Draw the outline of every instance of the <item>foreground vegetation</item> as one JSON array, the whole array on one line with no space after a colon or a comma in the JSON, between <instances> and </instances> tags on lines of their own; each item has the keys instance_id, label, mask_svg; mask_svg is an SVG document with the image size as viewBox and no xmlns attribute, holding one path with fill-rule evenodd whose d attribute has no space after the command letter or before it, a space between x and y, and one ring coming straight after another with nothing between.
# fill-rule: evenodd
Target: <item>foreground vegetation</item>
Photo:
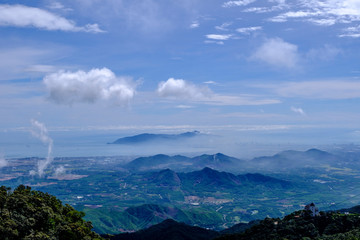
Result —
<instances>
[{"instance_id":1,"label":"foreground vegetation","mask_svg":"<svg viewBox=\"0 0 360 240\"><path fill-rule=\"evenodd\" d=\"M92 227L91 222L83 221L84 213L77 211L68 204L64 205L55 197L47 193L31 190L31 188L20 184L14 191L4 186L0 186L0 233L1 239L15 240L22 239L32 239L43 240L47 239L72 240L84 239L88 240L93 239L102 239L99 235L91 231Z\"/></svg>"}]
</instances>

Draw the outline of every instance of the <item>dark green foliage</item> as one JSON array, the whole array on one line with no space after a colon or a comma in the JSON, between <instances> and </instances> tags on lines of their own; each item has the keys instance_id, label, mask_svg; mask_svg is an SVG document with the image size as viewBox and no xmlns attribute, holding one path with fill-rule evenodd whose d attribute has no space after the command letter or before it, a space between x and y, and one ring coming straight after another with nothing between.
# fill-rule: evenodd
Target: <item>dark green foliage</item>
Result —
<instances>
[{"instance_id":1,"label":"dark green foliage","mask_svg":"<svg viewBox=\"0 0 360 240\"><path fill-rule=\"evenodd\" d=\"M254 226L242 233L226 235L219 237L218 240L237 240L276 239L287 239L289 240L306 239L359 239L360 233L360 215L356 214L348 215L333 212L327 213L321 212L320 216L316 217L311 217L310 214L304 211L297 211L281 219L277 218L267 218L263 220L258 224Z\"/></svg>"},{"instance_id":2,"label":"dark green foliage","mask_svg":"<svg viewBox=\"0 0 360 240\"><path fill-rule=\"evenodd\" d=\"M0 233L1 239L45 239L73 240L82 239L101 239L99 235L91 231L92 227L91 222L83 221L84 213L75 210L74 208L67 204L65 206L55 197L47 193L31 190L31 188L20 185L12 192L4 186L0 187Z\"/></svg>"},{"instance_id":3,"label":"dark green foliage","mask_svg":"<svg viewBox=\"0 0 360 240\"><path fill-rule=\"evenodd\" d=\"M208 230L198 227L189 226L183 223L179 223L173 220L169 219L159 224L153 226L147 229L139 231L135 233L127 233L118 235L111 238L111 240L144 240L142 239L151 240L209 240L214 238L220 234L214 231Z\"/></svg>"}]
</instances>

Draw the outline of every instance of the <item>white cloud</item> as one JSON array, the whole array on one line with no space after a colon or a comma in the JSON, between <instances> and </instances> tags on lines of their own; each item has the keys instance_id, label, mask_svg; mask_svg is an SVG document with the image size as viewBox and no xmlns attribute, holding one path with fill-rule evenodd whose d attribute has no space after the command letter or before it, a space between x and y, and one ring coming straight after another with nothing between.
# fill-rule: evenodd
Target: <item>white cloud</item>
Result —
<instances>
[{"instance_id":1,"label":"white cloud","mask_svg":"<svg viewBox=\"0 0 360 240\"><path fill-rule=\"evenodd\" d=\"M93 69L88 72L80 71L74 72L60 71L56 73L50 74L44 77L43 81L46 86L49 93L49 98L57 103L64 104L70 104L78 102L86 102L91 103L100 100L109 100L117 104L122 104L127 103L135 96L135 84L131 84L131 79L123 77L116 77L112 71L106 68L100 69Z\"/></svg>"},{"instance_id":2,"label":"white cloud","mask_svg":"<svg viewBox=\"0 0 360 240\"><path fill-rule=\"evenodd\" d=\"M250 27L240 28L236 29L236 31L243 34L247 34L247 35L253 32L257 31L262 30L262 27L260 26L256 26L254 27Z\"/></svg>"},{"instance_id":3,"label":"white cloud","mask_svg":"<svg viewBox=\"0 0 360 240\"><path fill-rule=\"evenodd\" d=\"M12 5L2 4L0 7L0 26L27 27L33 27L46 30L56 30L78 32L86 32L97 33L104 32L99 28L98 24L88 24L85 26L77 26L75 22L72 21L45 10L33 7L30 7L22 5Z\"/></svg>"},{"instance_id":4,"label":"white cloud","mask_svg":"<svg viewBox=\"0 0 360 240\"><path fill-rule=\"evenodd\" d=\"M267 39L256 51L252 56L251 59L258 60L277 67L296 68L298 64L299 58L297 49L296 45L286 42L279 38L273 38L271 39Z\"/></svg>"},{"instance_id":5,"label":"white cloud","mask_svg":"<svg viewBox=\"0 0 360 240\"><path fill-rule=\"evenodd\" d=\"M245 6L250 4L256 1L257 0L238 0L236 1L228 1L224 3L223 3L222 7L228 8L230 7Z\"/></svg>"},{"instance_id":6,"label":"white cloud","mask_svg":"<svg viewBox=\"0 0 360 240\"><path fill-rule=\"evenodd\" d=\"M185 99L190 99L201 100L209 97L212 93L207 87L199 87L193 84L182 79L178 79L170 78L165 82L160 82L157 90L158 94L162 97L176 98Z\"/></svg>"},{"instance_id":7,"label":"white cloud","mask_svg":"<svg viewBox=\"0 0 360 240\"><path fill-rule=\"evenodd\" d=\"M230 39L233 36L230 34L209 34L205 36L207 37L206 38L214 40L221 40L221 41Z\"/></svg>"},{"instance_id":8,"label":"white cloud","mask_svg":"<svg viewBox=\"0 0 360 240\"><path fill-rule=\"evenodd\" d=\"M178 79L170 78L165 82L161 82L158 87L157 91L160 96L175 100L190 101L205 104L221 106L230 105L238 106L247 105L257 105L276 104L281 102L274 99L263 99L255 96L243 95L234 96L228 95L223 95L214 93L207 87L200 87L193 84L182 79Z\"/></svg>"},{"instance_id":9,"label":"white cloud","mask_svg":"<svg viewBox=\"0 0 360 240\"><path fill-rule=\"evenodd\" d=\"M303 116L306 116L306 114L302 108L297 108L292 106L290 109L290 110Z\"/></svg>"}]
</instances>

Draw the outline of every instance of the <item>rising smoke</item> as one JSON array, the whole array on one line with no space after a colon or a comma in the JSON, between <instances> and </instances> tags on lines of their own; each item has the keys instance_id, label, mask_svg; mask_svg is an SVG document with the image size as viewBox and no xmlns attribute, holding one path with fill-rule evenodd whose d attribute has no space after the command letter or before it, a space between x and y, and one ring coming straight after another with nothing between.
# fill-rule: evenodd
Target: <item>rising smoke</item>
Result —
<instances>
[{"instance_id":1,"label":"rising smoke","mask_svg":"<svg viewBox=\"0 0 360 240\"><path fill-rule=\"evenodd\" d=\"M39 160L37 164L37 171L34 170L30 171L31 176L32 175L36 175L37 174L41 178L44 174L44 170L50 165L53 160L52 154L53 144L53 140L49 137L47 127L42 123L32 119L31 122L32 126L31 131L32 135L40 140L45 144L48 146L48 150L46 159L42 160Z\"/></svg>"},{"instance_id":2,"label":"rising smoke","mask_svg":"<svg viewBox=\"0 0 360 240\"><path fill-rule=\"evenodd\" d=\"M4 157L0 155L0 169L8 165L8 163Z\"/></svg>"}]
</instances>

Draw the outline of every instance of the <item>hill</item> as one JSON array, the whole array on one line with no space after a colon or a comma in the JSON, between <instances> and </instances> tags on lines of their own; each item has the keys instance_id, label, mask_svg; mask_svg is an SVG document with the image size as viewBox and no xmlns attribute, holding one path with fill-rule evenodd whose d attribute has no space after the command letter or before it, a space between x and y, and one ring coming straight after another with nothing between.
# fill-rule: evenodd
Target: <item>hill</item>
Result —
<instances>
[{"instance_id":1,"label":"hill","mask_svg":"<svg viewBox=\"0 0 360 240\"><path fill-rule=\"evenodd\" d=\"M179 223L171 219L167 219L161 223L153 226L147 229L142 230L135 233L127 233L118 235L110 238L113 240L145 240L143 239L150 240L207 240L212 239L219 235L219 233L215 231L208 230L198 227L190 226L183 223Z\"/></svg>"},{"instance_id":2,"label":"hill","mask_svg":"<svg viewBox=\"0 0 360 240\"><path fill-rule=\"evenodd\" d=\"M197 240L210 239L219 240L258 240L262 239L266 240L283 239L303 240L308 239L324 240L349 239L360 239L360 214L343 214L336 212L320 212L320 216L312 217L309 211L301 210L293 213L282 218L268 218L247 223L238 224L230 228L220 232L212 231L197 227L192 227L185 224L176 222L173 220L167 220L151 227L134 233L121 234L111 237L111 240L119 240L156 239L179 240L186 239Z\"/></svg>"},{"instance_id":3,"label":"hill","mask_svg":"<svg viewBox=\"0 0 360 240\"><path fill-rule=\"evenodd\" d=\"M1 239L56 239L63 240L92 239L102 239L99 235L91 231L92 227L91 222L83 221L84 213L77 211L69 205L62 205L61 201L49 194L38 191L31 190L31 188L20 185L13 191L5 186L0 187L0 233Z\"/></svg>"},{"instance_id":4,"label":"hill","mask_svg":"<svg viewBox=\"0 0 360 240\"><path fill-rule=\"evenodd\" d=\"M109 210L96 211L95 209L86 209L86 213L96 214L97 218L94 221L95 231L102 234L112 234L129 231L135 231L155 225L167 219L171 219L191 225L200 225L204 226L212 224L213 225L220 222L223 222L222 215L202 208L196 209L183 209L173 206L167 206L155 204L144 204L138 206L130 207L123 211Z\"/></svg>"},{"instance_id":5,"label":"hill","mask_svg":"<svg viewBox=\"0 0 360 240\"><path fill-rule=\"evenodd\" d=\"M187 132L179 134L157 134L145 133L137 135L120 138L109 144L139 144L152 142L163 141L176 141L188 139L199 135L201 133L197 131L192 131L194 132Z\"/></svg>"}]
</instances>

